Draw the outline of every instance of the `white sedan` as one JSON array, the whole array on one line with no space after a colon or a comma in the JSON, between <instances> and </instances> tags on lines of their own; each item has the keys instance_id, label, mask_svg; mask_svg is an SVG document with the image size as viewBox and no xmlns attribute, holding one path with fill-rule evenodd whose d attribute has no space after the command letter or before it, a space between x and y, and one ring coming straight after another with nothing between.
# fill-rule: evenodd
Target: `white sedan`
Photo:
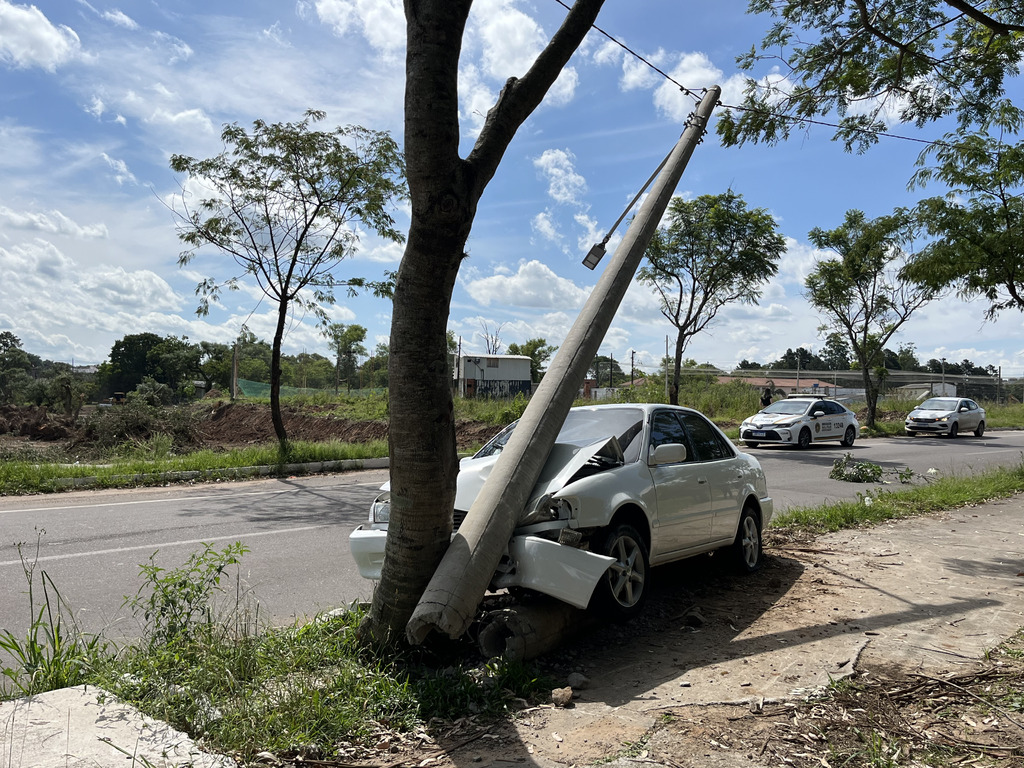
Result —
<instances>
[{"instance_id":1,"label":"white sedan","mask_svg":"<svg viewBox=\"0 0 1024 768\"><path fill-rule=\"evenodd\" d=\"M937 434L955 438L959 432L972 431L978 437L983 436L986 426L986 414L984 409L974 401L966 398L948 397L934 397L926 400L909 413L905 421L905 431L908 436L915 436L923 434Z\"/></svg>"},{"instance_id":2,"label":"white sedan","mask_svg":"<svg viewBox=\"0 0 1024 768\"><path fill-rule=\"evenodd\" d=\"M852 447L859 431L859 426L854 413L836 400L810 395L790 395L788 398L772 403L753 416L743 421L740 427L740 438L747 447L753 448L762 443L786 444L806 448L813 443L837 439L843 447Z\"/></svg>"},{"instance_id":3,"label":"white sedan","mask_svg":"<svg viewBox=\"0 0 1024 768\"><path fill-rule=\"evenodd\" d=\"M491 588L522 588L544 593L583 609L594 603L622 619L639 612L649 590L650 567L725 548L742 571L755 571L762 562L761 532L774 513L763 471L755 458L736 450L727 437L699 412L686 408L657 404L626 404L577 407L569 412L535 488L492 579ZM350 548L363 578L379 580L391 502L386 485L371 507L369 522L350 534ZM456 529L493 468L515 424L505 428L472 457L462 460L458 477L454 517Z\"/></svg>"}]
</instances>

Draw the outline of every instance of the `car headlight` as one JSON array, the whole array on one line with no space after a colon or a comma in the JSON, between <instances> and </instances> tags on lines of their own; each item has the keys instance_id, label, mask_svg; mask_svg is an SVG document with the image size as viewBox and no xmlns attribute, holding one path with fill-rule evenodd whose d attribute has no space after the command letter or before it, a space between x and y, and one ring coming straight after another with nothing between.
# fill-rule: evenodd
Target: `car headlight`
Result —
<instances>
[{"instance_id":1,"label":"car headlight","mask_svg":"<svg viewBox=\"0 0 1024 768\"><path fill-rule=\"evenodd\" d=\"M790 422L778 423L774 425L777 428L782 428L786 429L795 426L798 422L792 421Z\"/></svg>"},{"instance_id":2,"label":"car headlight","mask_svg":"<svg viewBox=\"0 0 1024 768\"><path fill-rule=\"evenodd\" d=\"M561 519L568 519L571 514L571 504L564 499L553 499L550 494L544 494L533 506L518 523L519 526L524 526Z\"/></svg>"},{"instance_id":3,"label":"car headlight","mask_svg":"<svg viewBox=\"0 0 1024 768\"><path fill-rule=\"evenodd\" d=\"M390 491L386 491L382 493L372 502L369 519L371 524L388 524L390 515Z\"/></svg>"},{"instance_id":4,"label":"car headlight","mask_svg":"<svg viewBox=\"0 0 1024 768\"><path fill-rule=\"evenodd\" d=\"M945 415L936 419L937 422L947 422L951 418L950 415Z\"/></svg>"}]
</instances>

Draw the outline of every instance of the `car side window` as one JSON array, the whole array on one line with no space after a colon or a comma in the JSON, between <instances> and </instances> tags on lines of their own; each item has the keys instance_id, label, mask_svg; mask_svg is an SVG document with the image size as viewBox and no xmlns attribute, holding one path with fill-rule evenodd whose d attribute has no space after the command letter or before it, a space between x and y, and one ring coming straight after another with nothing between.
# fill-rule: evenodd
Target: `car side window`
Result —
<instances>
[{"instance_id":1,"label":"car side window","mask_svg":"<svg viewBox=\"0 0 1024 768\"><path fill-rule=\"evenodd\" d=\"M675 413L670 411L659 411L654 414L651 425L650 451L652 451L660 445L672 443L680 443L687 447L687 461L694 461L693 450L685 432Z\"/></svg>"},{"instance_id":2,"label":"car side window","mask_svg":"<svg viewBox=\"0 0 1024 768\"><path fill-rule=\"evenodd\" d=\"M696 459L700 461L708 461L734 457L735 453L732 448L706 420L696 414L688 413L683 413L679 416L685 427L696 455Z\"/></svg>"}]
</instances>

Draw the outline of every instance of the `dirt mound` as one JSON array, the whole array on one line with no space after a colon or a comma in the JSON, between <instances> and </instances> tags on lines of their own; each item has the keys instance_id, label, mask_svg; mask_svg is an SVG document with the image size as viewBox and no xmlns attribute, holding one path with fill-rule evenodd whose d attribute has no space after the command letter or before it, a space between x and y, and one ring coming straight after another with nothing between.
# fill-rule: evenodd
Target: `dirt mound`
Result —
<instances>
[{"instance_id":1,"label":"dirt mound","mask_svg":"<svg viewBox=\"0 0 1024 768\"><path fill-rule=\"evenodd\" d=\"M35 406L20 407L3 404L0 408L0 434L13 434L38 440L51 441L63 439L69 437L73 430L61 419L50 418L45 407Z\"/></svg>"},{"instance_id":2,"label":"dirt mound","mask_svg":"<svg viewBox=\"0 0 1024 768\"><path fill-rule=\"evenodd\" d=\"M199 442L208 447L225 447L272 442L275 437L269 406L264 405L220 402L214 407L199 425ZM316 442L334 440L357 443L388 439L388 421L356 421L333 416L329 407L306 406L301 408L286 406L281 411L289 439ZM478 422L463 421L456 424L456 446L461 450L480 445L496 433L500 427Z\"/></svg>"}]
</instances>

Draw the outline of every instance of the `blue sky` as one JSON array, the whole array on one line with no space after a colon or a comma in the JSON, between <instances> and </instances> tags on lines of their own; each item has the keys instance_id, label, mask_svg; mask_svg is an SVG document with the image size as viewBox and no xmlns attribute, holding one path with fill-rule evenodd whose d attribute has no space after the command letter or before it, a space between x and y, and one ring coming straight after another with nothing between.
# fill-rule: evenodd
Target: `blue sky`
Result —
<instances>
[{"instance_id":1,"label":"blue sky","mask_svg":"<svg viewBox=\"0 0 1024 768\"><path fill-rule=\"evenodd\" d=\"M91 364L105 360L115 339L142 331L229 343L244 325L269 341L274 311L255 286L225 295L205 319L195 316L197 282L233 273L228 258L208 251L182 269L172 207L184 181L167 167L172 153L206 157L218 153L223 124L298 120L309 107L326 111L328 125L358 124L402 137L404 20L399 0L239 0L158 2L61 0L31 6L0 0L0 328L14 332L29 352L54 360ZM583 255L607 231L676 140L693 103L660 75L593 32L542 105L520 131L484 195L451 307L450 326L468 352L482 352L485 326L505 344L540 337L559 346L598 275L580 265ZM921 145L889 138L864 155L845 154L827 128L816 127L782 145L722 149L713 133L698 147L676 193L689 197L734 189L752 206L770 209L789 245L777 277L766 285L760 305L727 307L708 331L693 340L685 355L729 369L743 359L769 362L797 345L820 350L819 320L802 296L804 278L821 256L806 240L809 229L836 227L851 207L876 217L941 189L906 191ZM608 0L597 25L688 87L723 86L723 103L739 103L741 82L734 59L759 40L768 20L745 14L746 0L712 3L659 0ZM477 0L461 57L462 126L467 150L504 80L523 71L566 14L555 0ZM1014 311L985 324L982 305L953 298L934 303L913 318L890 346L913 342L922 361L935 357L1001 366L1005 376L1024 374L1023 317ZM628 367L631 353L639 366L653 371L673 331L649 289L633 285L601 349ZM390 305L381 299L340 297L330 312L333 321L366 326L368 348L389 338ZM336 274L374 278L397 268L402 248L366 236ZM330 352L312 317L294 317L285 341L286 352ZM893 132L920 138L940 138L944 129L895 126Z\"/></svg>"}]
</instances>

